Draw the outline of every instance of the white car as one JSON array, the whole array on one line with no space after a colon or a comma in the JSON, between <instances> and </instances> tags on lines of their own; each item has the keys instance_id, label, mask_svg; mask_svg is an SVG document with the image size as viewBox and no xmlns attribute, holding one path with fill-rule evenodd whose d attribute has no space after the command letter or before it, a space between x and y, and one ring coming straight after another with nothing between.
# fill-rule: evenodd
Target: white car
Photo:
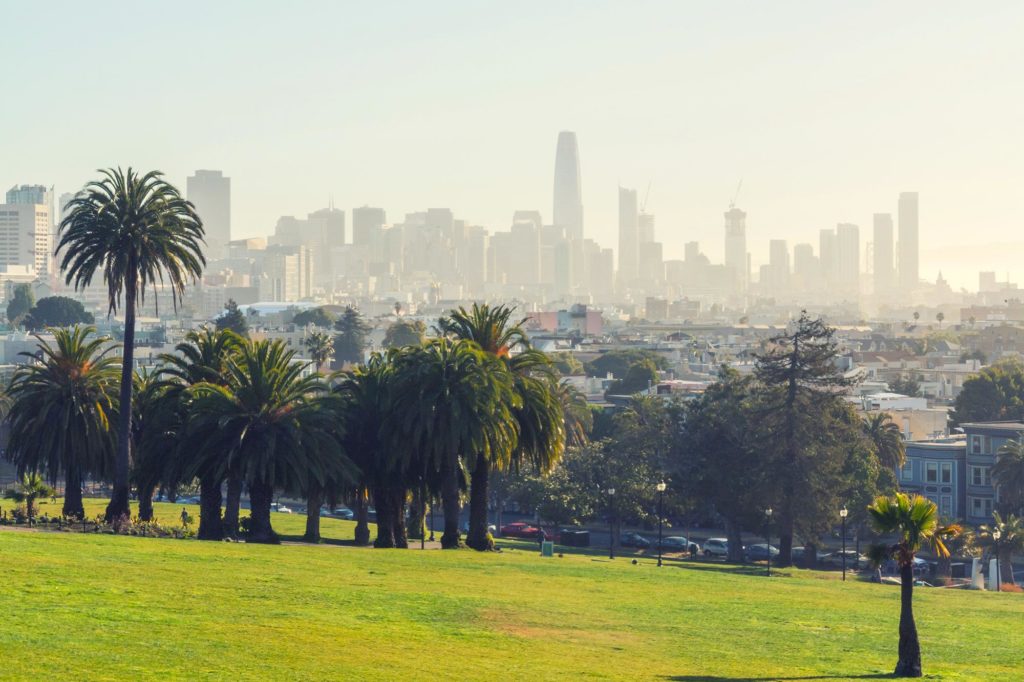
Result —
<instances>
[{"instance_id":1,"label":"white car","mask_svg":"<svg viewBox=\"0 0 1024 682\"><path fill-rule=\"evenodd\" d=\"M272 511L291 514L292 513L292 509L283 504L276 503L272 503L271 508Z\"/></svg>"},{"instance_id":2,"label":"white car","mask_svg":"<svg viewBox=\"0 0 1024 682\"><path fill-rule=\"evenodd\" d=\"M707 557L726 557L728 554L728 540L725 538L711 538L706 540L703 546L703 554Z\"/></svg>"}]
</instances>

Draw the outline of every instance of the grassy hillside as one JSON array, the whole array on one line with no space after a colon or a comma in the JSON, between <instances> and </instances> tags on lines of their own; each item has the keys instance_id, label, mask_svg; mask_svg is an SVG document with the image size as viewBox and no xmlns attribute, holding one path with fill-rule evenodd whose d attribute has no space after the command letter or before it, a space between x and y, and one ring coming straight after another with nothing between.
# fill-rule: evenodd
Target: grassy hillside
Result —
<instances>
[{"instance_id":1,"label":"grassy hillside","mask_svg":"<svg viewBox=\"0 0 1024 682\"><path fill-rule=\"evenodd\" d=\"M739 569L681 564L658 569L649 561L608 560L578 555L545 559L526 549L486 555L470 552L379 550L332 546L266 546L94 535L1 531L4 580L0 581L2 677L13 679L491 679L807 679L844 679L889 672L895 661L898 589L865 583L837 581L832 574L797 571L771 579ZM926 674L948 679L1019 679L1024 633L1024 596L921 589L917 593ZM350 538L351 524L327 520L326 534ZM301 533L301 516L281 520L280 531Z\"/></svg>"}]
</instances>

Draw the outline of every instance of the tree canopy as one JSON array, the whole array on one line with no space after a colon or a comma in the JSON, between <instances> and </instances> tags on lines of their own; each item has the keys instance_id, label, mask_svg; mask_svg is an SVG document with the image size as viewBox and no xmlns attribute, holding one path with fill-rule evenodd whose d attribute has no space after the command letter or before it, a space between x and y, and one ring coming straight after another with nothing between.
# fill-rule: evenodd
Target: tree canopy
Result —
<instances>
[{"instance_id":1,"label":"tree canopy","mask_svg":"<svg viewBox=\"0 0 1024 682\"><path fill-rule=\"evenodd\" d=\"M7 306L6 311L7 319L12 326L20 326L23 317L29 313L35 302L34 296L30 284L19 284L14 287L12 297Z\"/></svg>"},{"instance_id":2,"label":"tree canopy","mask_svg":"<svg viewBox=\"0 0 1024 682\"><path fill-rule=\"evenodd\" d=\"M225 305L224 312L215 320L216 330L229 330L240 336L244 337L248 337L248 325L245 316L239 309L238 305L233 299L229 299Z\"/></svg>"},{"instance_id":3,"label":"tree canopy","mask_svg":"<svg viewBox=\"0 0 1024 682\"><path fill-rule=\"evenodd\" d=\"M300 311L295 314L291 321L295 325L304 327L310 325L325 328L329 328L333 325L335 320L334 316L322 307L318 307Z\"/></svg>"},{"instance_id":4,"label":"tree canopy","mask_svg":"<svg viewBox=\"0 0 1024 682\"><path fill-rule=\"evenodd\" d=\"M29 331L37 331L50 327L68 327L78 324L92 324L95 320L94 315L86 310L80 301L65 296L53 296L40 299L24 317L23 324Z\"/></svg>"}]
</instances>

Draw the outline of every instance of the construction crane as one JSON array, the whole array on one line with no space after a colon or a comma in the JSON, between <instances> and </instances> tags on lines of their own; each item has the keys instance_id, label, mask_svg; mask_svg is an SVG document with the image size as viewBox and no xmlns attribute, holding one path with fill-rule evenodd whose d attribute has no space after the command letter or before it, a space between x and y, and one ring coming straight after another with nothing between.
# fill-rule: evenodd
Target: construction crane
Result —
<instances>
[{"instance_id":1,"label":"construction crane","mask_svg":"<svg viewBox=\"0 0 1024 682\"><path fill-rule=\"evenodd\" d=\"M649 196L650 191L651 189L652 181L649 181L644 197L643 201L640 207L640 213L646 213L646 206Z\"/></svg>"},{"instance_id":2,"label":"construction crane","mask_svg":"<svg viewBox=\"0 0 1024 682\"><path fill-rule=\"evenodd\" d=\"M733 197L729 205L730 210L735 208L738 197L743 183L743 179L741 178L734 193Z\"/></svg>"}]
</instances>

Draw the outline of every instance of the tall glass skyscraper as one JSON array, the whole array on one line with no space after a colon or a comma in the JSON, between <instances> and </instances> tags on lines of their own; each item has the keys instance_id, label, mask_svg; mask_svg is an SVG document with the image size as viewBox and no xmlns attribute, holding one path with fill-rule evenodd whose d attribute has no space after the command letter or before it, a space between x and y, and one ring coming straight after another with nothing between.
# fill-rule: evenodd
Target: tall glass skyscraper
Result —
<instances>
[{"instance_id":1,"label":"tall glass skyscraper","mask_svg":"<svg viewBox=\"0 0 1024 682\"><path fill-rule=\"evenodd\" d=\"M555 165L553 200L553 224L565 227L567 239L578 240L583 239L583 210L581 198L581 186L578 144L576 134L568 131L561 131L558 136Z\"/></svg>"}]
</instances>

